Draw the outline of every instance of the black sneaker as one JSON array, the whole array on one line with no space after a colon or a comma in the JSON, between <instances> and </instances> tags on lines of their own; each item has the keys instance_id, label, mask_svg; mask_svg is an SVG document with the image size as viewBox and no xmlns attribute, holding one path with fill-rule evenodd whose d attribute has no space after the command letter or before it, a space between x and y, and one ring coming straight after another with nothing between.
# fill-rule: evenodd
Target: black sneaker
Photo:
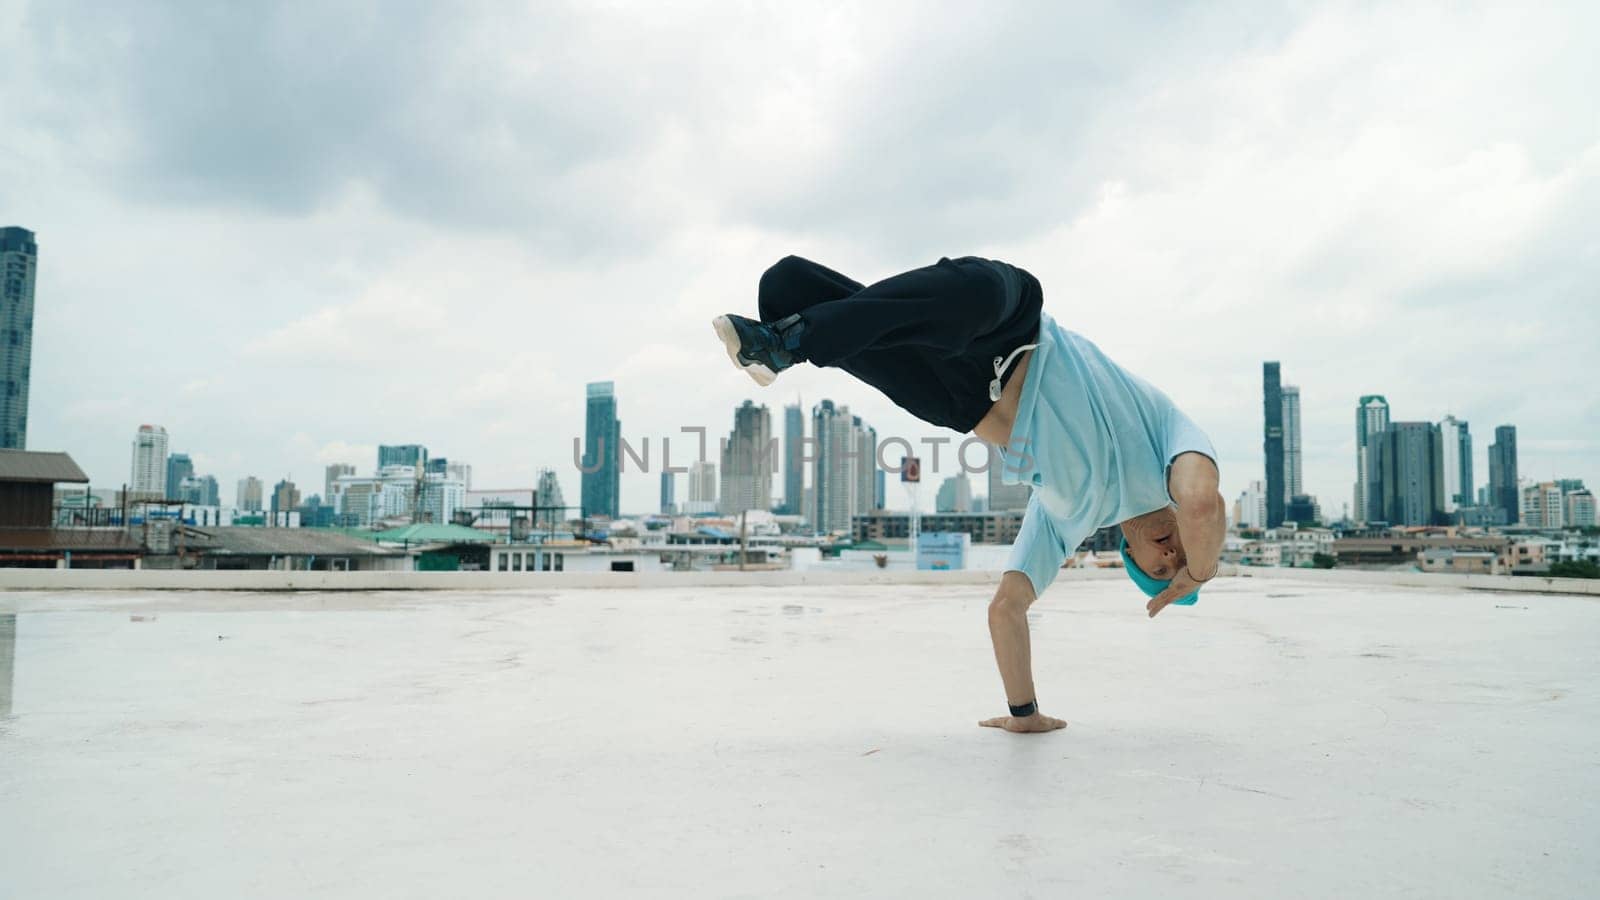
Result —
<instances>
[{"instance_id":1,"label":"black sneaker","mask_svg":"<svg viewBox=\"0 0 1600 900\"><path fill-rule=\"evenodd\" d=\"M735 315L722 315L713 320L714 329L725 348L731 361L761 386L770 385L781 371L799 362L801 358L796 351L805 326L798 313L773 323L767 323Z\"/></svg>"}]
</instances>

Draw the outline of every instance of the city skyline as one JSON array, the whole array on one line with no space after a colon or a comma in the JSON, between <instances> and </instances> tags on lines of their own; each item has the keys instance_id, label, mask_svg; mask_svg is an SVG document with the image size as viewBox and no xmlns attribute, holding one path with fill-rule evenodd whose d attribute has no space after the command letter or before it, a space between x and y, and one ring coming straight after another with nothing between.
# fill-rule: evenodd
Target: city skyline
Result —
<instances>
[{"instance_id":1,"label":"city skyline","mask_svg":"<svg viewBox=\"0 0 1600 900\"><path fill-rule=\"evenodd\" d=\"M572 9L581 34L626 35L625 41L553 44L534 14L427 11L393 20L335 64L296 31L363 35L373 26L333 7L232 31L203 17L178 30L126 7L89 14L70 4L34 4L0 30L13 70L2 86L12 152L4 223L33 231L42 247L35 288L28 446L71 451L98 485L122 481L128 433L141 422L163 423L196 464L227 485L246 475L316 484L329 463L366 463L378 444L400 438L462 449L485 484L530 485L539 466L558 467L576 497L569 443L582 433L585 382L611 380L626 403L628 436L676 435L686 423L717 433L736 404L831 396L890 436L941 436L839 371L797 368L763 393L727 366L706 324L714 314L754 310L756 278L783 254L799 253L871 281L948 255L981 254L1014 262L1040 277L1049 314L1170 395L1214 440L1228 497L1261 476L1259 360L1279 359L1302 394L1303 486L1331 513L1350 501L1355 451L1348 410L1359 395L1385 393L1397 419L1438 421L1449 413L1476 426L1475 469L1495 424L1516 423L1521 473L1600 482L1600 399L1582 389L1600 375L1592 348L1600 314L1586 292L1600 277L1590 235L1600 210L1599 136L1583 90L1599 64L1568 36L1599 31L1596 9L1452 9L1401 3L1362 8L1313 5L1270 11L1218 3L1159 14L1117 7L1084 31L1068 9L951 9L906 23L891 9L866 9L823 79L796 79L798 53L818 23L799 7L749 10L751 42L723 41L641 78L620 60L643 45L658 64L689 27L667 9L643 9L623 24L601 9ZM967 140L929 149L923 123L955 102L974 116ZM518 68L531 52L570 64L578 95ZM654 508L656 478L624 474L622 508ZM223 46L240 64L221 73L200 68L190 46ZM1084 59L1103 76L1051 91L1066 58ZM706 99L666 120L655 113L684 94ZM1027 127L993 97L1029 98ZM402 61L389 47L434 46L426 60ZM771 121L807 121L807 141ZM290 89L329 105L284 103Z\"/></svg>"}]
</instances>

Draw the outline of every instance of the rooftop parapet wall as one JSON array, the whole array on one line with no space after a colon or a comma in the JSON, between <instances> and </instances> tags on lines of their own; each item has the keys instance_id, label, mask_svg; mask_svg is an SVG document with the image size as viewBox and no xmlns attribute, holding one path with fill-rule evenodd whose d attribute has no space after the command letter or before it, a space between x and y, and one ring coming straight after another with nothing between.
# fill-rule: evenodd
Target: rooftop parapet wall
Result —
<instances>
[{"instance_id":1,"label":"rooftop parapet wall","mask_svg":"<svg viewBox=\"0 0 1600 900\"><path fill-rule=\"evenodd\" d=\"M975 591L988 592L999 581L998 573L987 571L828 571L824 568L801 571L729 572L459 572L377 571L355 572L0 569L0 591L171 590L238 591L393 591L573 589L590 588L660 588L744 586L857 585L971 585ZM1325 570L1222 565L1222 578L1253 578L1347 585L1384 585L1427 588L1600 596L1600 580L1537 577ZM1122 581L1125 575L1118 569L1064 569L1046 597L1069 597L1074 581Z\"/></svg>"}]
</instances>

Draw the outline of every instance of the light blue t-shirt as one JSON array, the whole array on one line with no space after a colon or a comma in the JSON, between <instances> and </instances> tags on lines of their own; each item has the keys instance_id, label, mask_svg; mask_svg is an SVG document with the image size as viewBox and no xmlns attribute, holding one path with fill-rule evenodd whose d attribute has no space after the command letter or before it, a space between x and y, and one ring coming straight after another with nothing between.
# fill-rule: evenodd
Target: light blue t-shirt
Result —
<instances>
[{"instance_id":1,"label":"light blue t-shirt","mask_svg":"<svg viewBox=\"0 0 1600 900\"><path fill-rule=\"evenodd\" d=\"M1158 389L1114 363L1091 340L1060 327L1048 314L1042 315L1039 339L1025 378L1009 446L1001 449L1003 484L1031 483L1031 497L1006 569L1024 572L1039 594L1053 581L1067 555L1096 530L1167 506L1171 501L1167 483L1168 468L1176 455L1193 450L1215 460L1215 452L1207 436Z\"/></svg>"}]
</instances>

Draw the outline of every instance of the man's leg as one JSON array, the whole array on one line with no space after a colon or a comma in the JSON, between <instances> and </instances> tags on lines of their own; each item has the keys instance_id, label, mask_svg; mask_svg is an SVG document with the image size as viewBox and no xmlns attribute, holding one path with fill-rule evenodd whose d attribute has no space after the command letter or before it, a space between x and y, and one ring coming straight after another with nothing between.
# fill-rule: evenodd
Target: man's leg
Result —
<instances>
[{"instance_id":1,"label":"man's leg","mask_svg":"<svg viewBox=\"0 0 1600 900\"><path fill-rule=\"evenodd\" d=\"M800 356L819 366L835 365L866 352L914 346L950 355L966 352L973 341L992 331L1020 309L1021 284L1014 289L989 265L975 261L942 259L936 264L897 275L858 290L837 300L789 310L800 314L804 324L797 347Z\"/></svg>"},{"instance_id":2,"label":"man's leg","mask_svg":"<svg viewBox=\"0 0 1600 900\"><path fill-rule=\"evenodd\" d=\"M818 304L843 299L863 289L862 284L822 265L800 257L791 255L780 260L765 271L760 279L758 289L758 305L761 321L771 323L811 308Z\"/></svg>"}]
</instances>

